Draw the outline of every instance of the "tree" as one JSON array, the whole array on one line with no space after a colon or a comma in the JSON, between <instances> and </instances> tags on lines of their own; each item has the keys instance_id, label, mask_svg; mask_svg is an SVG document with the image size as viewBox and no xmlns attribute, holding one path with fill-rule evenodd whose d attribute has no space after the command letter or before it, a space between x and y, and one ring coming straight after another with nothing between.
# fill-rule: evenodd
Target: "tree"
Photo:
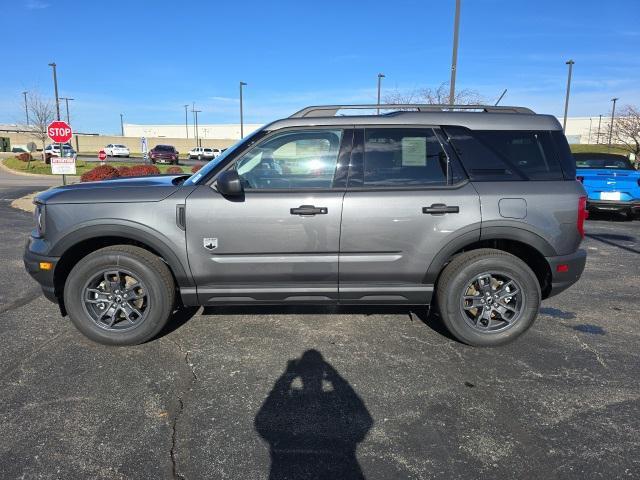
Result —
<instances>
[{"instance_id":1,"label":"tree","mask_svg":"<svg viewBox=\"0 0 640 480\"><path fill-rule=\"evenodd\" d=\"M640 109L632 105L627 105L620 110L620 115L615 117L613 127L613 142L622 145L625 150L635 155L636 159L640 156Z\"/></svg>"},{"instance_id":2,"label":"tree","mask_svg":"<svg viewBox=\"0 0 640 480\"><path fill-rule=\"evenodd\" d=\"M47 130L48 125L54 120L54 108L51 101L42 97L39 94L35 93L29 96L28 106L30 121L30 125L25 125L21 128L27 132L28 132L28 135L40 141L43 151L43 156L46 143L48 137Z\"/></svg>"},{"instance_id":3,"label":"tree","mask_svg":"<svg viewBox=\"0 0 640 480\"><path fill-rule=\"evenodd\" d=\"M405 92L395 90L384 96L384 102L390 104L409 104L413 103L428 104L449 104L449 83L443 82L437 88L427 87L415 89L411 91ZM457 91L454 96L454 104L459 105L474 105L481 104L485 101L481 95L477 91L470 89L463 89Z\"/></svg>"}]
</instances>

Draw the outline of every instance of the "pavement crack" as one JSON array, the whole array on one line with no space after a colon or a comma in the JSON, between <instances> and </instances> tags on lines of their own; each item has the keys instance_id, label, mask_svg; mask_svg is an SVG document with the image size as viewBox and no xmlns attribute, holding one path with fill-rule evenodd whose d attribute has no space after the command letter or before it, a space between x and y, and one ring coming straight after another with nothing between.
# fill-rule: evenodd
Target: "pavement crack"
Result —
<instances>
[{"instance_id":1,"label":"pavement crack","mask_svg":"<svg viewBox=\"0 0 640 480\"><path fill-rule=\"evenodd\" d=\"M28 304L40 296L42 292L40 288L32 288L23 296L15 300L0 307L0 314L13 310Z\"/></svg>"},{"instance_id":2,"label":"pavement crack","mask_svg":"<svg viewBox=\"0 0 640 480\"><path fill-rule=\"evenodd\" d=\"M172 438L171 444L170 455L172 466L172 478L179 480L185 480L184 475L180 474L178 471L176 456L177 440L177 424L180 417L184 409L184 403L182 398L178 398L179 407L177 412L173 419L172 426Z\"/></svg>"},{"instance_id":3,"label":"pavement crack","mask_svg":"<svg viewBox=\"0 0 640 480\"><path fill-rule=\"evenodd\" d=\"M586 343L579 339L578 335L574 334L575 339L576 339L581 346L583 350L585 350L593 354L600 365L604 368L608 368L608 367L605 362L600 355L600 353Z\"/></svg>"}]
</instances>

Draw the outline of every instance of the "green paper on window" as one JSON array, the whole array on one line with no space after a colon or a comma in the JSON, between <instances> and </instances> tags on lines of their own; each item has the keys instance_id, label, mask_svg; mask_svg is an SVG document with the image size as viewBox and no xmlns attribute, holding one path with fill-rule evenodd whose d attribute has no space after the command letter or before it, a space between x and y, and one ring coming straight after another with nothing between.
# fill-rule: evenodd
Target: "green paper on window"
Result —
<instances>
[{"instance_id":1,"label":"green paper on window","mask_svg":"<svg viewBox=\"0 0 640 480\"><path fill-rule=\"evenodd\" d=\"M426 166L426 137L402 137L402 166Z\"/></svg>"}]
</instances>

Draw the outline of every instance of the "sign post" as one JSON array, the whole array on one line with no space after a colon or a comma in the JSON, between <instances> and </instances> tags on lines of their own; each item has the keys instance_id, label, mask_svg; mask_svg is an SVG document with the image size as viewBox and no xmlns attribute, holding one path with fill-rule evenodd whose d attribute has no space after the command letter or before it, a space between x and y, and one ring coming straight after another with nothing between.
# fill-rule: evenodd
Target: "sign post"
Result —
<instances>
[{"instance_id":1,"label":"sign post","mask_svg":"<svg viewBox=\"0 0 640 480\"><path fill-rule=\"evenodd\" d=\"M142 137L141 140L141 150L143 154L143 160L146 165L148 156L147 154L148 150L148 149L146 137Z\"/></svg>"},{"instance_id":2,"label":"sign post","mask_svg":"<svg viewBox=\"0 0 640 480\"><path fill-rule=\"evenodd\" d=\"M63 185L66 185L66 174L76 174L76 167L75 156L65 158L63 144L69 141L72 137L73 132L70 126L64 121L57 120L50 123L47 129L48 137L54 142L59 144L60 153L58 158L51 156L51 162L52 174L59 174L63 175Z\"/></svg>"}]
</instances>

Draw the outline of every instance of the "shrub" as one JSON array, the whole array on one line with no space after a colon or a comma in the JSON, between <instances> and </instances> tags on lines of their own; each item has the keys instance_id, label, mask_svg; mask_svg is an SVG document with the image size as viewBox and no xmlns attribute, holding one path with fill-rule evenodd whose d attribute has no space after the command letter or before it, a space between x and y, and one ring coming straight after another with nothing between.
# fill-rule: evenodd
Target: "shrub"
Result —
<instances>
[{"instance_id":1,"label":"shrub","mask_svg":"<svg viewBox=\"0 0 640 480\"><path fill-rule=\"evenodd\" d=\"M196 165L191 168L191 172L194 173L198 172L202 167L204 165Z\"/></svg>"},{"instance_id":2,"label":"shrub","mask_svg":"<svg viewBox=\"0 0 640 480\"><path fill-rule=\"evenodd\" d=\"M26 152L22 152L24 153L20 153L16 158L21 161L23 162L27 162L31 159L31 155L28 153Z\"/></svg>"},{"instance_id":3,"label":"shrub","mask_svg":"<svg viewBox=\"0 0 640 480\"><path fill-rule=\"evenodd\" d=\"M144 165L140 164L138 165L134 165L130 167L127 167L128 169L122 176L130 177L135 176L140 176L159 175L160 171L157 166L153 165Z\"/></svg>"},{"instance_id":4,"label":"shrub","mask_svg":"<svg viewBox=\"0 0 640 480\"><path fill-rule=\"evenodd\" d=\"M171 166L173 167L169 167L166 171L166 173L171 174L183 174L184 172L182 168L177 166Z\"/></svg>"},{"instance_id":5,"label":"shrub","mask_svg":"<svg viewBox=\"0 0 640 480\"><path fill-rule=\"evenodd\" d=\"M117 169L118 172L120 177L123 177L130 176L129 171L130 173L130 167L124 165L117 167Z\"/></svg>"},{"instance_id":6,"label":"shrub","mask_svg":"<svg viewBox=\"0 0 640 480\"><path fill-rule=\"evenodd\" d=\"M81 175L81 182L88 182L106 180L115 178L119 177L118 170L112 166L108 165L100 165L85 173Z\"/></svg>"}]
</instances>

